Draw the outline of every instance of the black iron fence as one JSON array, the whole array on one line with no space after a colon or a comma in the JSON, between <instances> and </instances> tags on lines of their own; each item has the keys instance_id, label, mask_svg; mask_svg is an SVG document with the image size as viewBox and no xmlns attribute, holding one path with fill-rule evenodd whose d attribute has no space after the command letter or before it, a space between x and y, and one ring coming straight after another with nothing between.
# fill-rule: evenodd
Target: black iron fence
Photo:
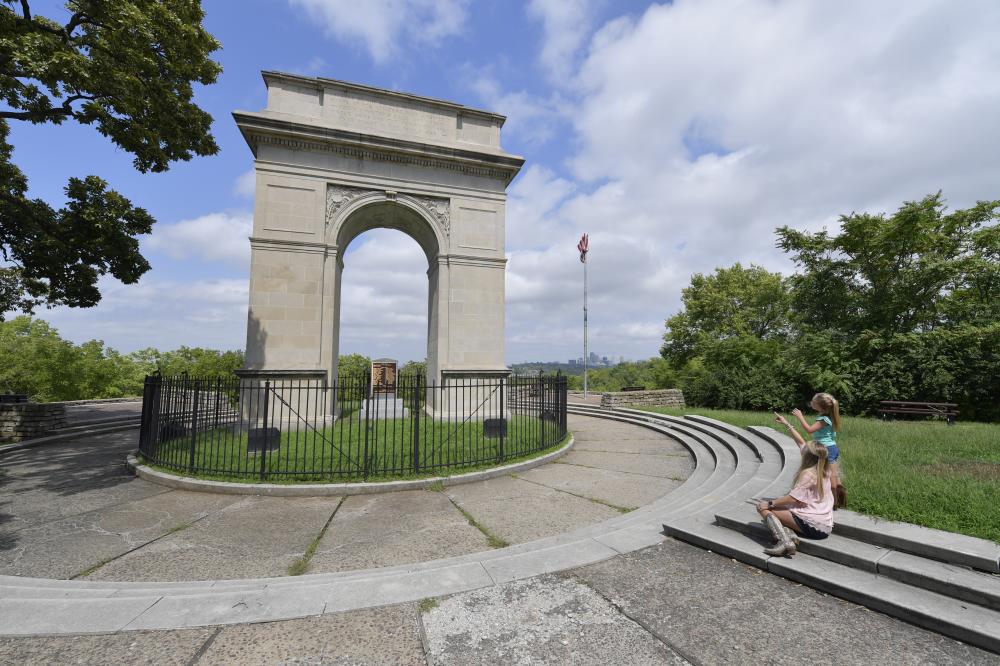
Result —
<instances>
[{"instance_id":1,"label":"black iron fence","mask_svg":"<svg viewBox=\"0 0 1000 666\"><path fill-rule=\"evenodd\" d=\"M331 385L313 380L278 380L235 378L197 379L154 375L145 379L139 452L148 463L189 474L231 479L308 481L361 480L445 473L496 464L540 452L561 442L567 434L566 379L561 376L482 378L451 378L437 385L417 376L400 376L393 385L373 385L370 376L340 378Z\"/></svg>"}]
</instances>

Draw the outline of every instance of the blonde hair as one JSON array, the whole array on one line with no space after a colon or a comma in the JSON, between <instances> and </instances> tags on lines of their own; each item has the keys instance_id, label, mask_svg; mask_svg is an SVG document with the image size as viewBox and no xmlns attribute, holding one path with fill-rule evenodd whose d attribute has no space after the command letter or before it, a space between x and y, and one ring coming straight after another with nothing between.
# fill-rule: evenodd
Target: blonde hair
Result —
<instances>
[{"instance_id":1,"label":"blonde hair","mask_svg":"<svg viewBox=\"0 0 1000 666\"><path fill-rule=\"evenodd\" d=\"M827 473L828 451L824 445L812 441L808 441L805 446L801 447L801 452L802 460L793 485L798 485L801 478L807 470L813 470L816 478L816 490L820 499L824 497L823 481Z\"/></svg>"},{"instance_id":2,"label":"blonde hair","mask_svg":"<svg viewBox=\"0 0 1000 666\"><path fill-rule=\"evenodd\" d=\"M830 393L816 393L811 400L811 405L819 411L821 415L830 417L834 431L839 432L841 427L840 416L839 403Z\"/></svg>"}]
</instances>

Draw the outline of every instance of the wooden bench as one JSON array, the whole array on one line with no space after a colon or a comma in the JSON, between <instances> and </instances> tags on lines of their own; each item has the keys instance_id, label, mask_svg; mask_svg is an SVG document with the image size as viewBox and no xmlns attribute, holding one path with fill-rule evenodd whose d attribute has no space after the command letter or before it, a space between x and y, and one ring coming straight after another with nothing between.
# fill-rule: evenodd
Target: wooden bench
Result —
<instances>
[{"instance_id":1,"label":"wooden bench","mask_svg":"<svg viewBox=\"0 0 1000 666\"><path fill-rule=\"evenodd\" d=\"M621 392L634 392L647 390L645 386L626 386L621 388Z\"/></svg>"},{"instance_id":2,"label":"wooden bench","mask_svg":"<svg viewBox=\"0 0 1000 666\"><path fill-rule=\"evenodd\" d=\"M878 411L883 418L890 418L897 415L937 416L945 418L950 426L954 424L959 414L958 405L954 403L947 403L916 401L903 401L886 400L879 402L882 406Z\"/></svg>"}]
</instances>

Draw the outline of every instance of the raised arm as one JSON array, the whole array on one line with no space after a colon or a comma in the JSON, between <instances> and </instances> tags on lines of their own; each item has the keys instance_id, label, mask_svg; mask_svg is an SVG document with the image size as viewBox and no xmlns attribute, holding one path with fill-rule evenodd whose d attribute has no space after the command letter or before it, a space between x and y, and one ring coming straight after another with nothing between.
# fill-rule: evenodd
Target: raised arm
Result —
<instances>
[{"instance_id":1,"label":"raised arm","mask_svg":"<svg viewBox=\"0 0 1000 666\"><path fill-rule=\"evenodd\" d=\"M775 412L776 421L786 427L792 437L801 450L806 444L804 439L785 417Z\"/></svg>"},{"instance_id":2,"label":"raised arm","mask_svg":"<svg viewBox=\"0 0 1000 666\"><path fill-rule=\"evenodd\" d=\"M818 420L811 425L808 423L800 410L796 408L792 412L793 416L795 416L805 431L811 434L815 433L823 427L823 423Z\"/></svg>"}]
</instances>

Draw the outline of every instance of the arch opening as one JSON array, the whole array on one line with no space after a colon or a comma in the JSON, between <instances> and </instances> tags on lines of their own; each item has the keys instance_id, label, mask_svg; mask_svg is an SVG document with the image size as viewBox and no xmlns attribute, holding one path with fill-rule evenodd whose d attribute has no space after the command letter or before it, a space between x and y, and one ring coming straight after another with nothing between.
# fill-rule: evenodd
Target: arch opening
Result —
<instances>
[{"instance_id":1,"label":"arch opening","mask_svg":"<svg viewBox=\"0 0 1000 666\"><path fill-rule=\"evenodd\" d=\"M375 228L355 236L344 252L344 262L341 310L340 355L359 353L374 359L388 357L398 361L401 370L407 361L424 361L427 356L427 328L429 285L425 277L429 264L422 249L409 234L394 229ZM338 360L341 375L345 373L344 365Z\"/></svg>"},{"instance_id":2,"label":"arch opening","mask_svg":"<svg viewBox=\"0 0 1000 666\"><path fill-rule=\"evenodd\" d=\"M347 212L331 231L337 249L336 286L332 316L332 378L337 376L341 349L353 350L361 342L345 334L343 314L345 298L353 313L357 307L360 294L352 291L358 285L351 276L345 283L345 267L360 260L376 271L379 260L369 245L373 238L378 245L378 239L386 240L405 256L405 237L419 246L425 260L423 266L426 276L426 308L422 316L414 316L414 312L394 310L383 315L397 320L396 324L411 322L415 330L419 329L425 340L426 379L433 382L438 378L439 341L437 332L439 301L438 259L441 253L441 241L433 224L416 207L404 201L382 200L364 203ZM366 323L365 328L378 330L385 342L374 347L399 360L398 342L400 326L378 327L377 323ZM409 276L409 286L423 281L412 278L415 267L405 271ZM362 306L362 316L377 316L378 312ZM350 318L347 331L355 330L359 322ZM397 281L404 275L397 275L396 286L406 292L406 287ZM374 234L368 240L360 238L370 232ZM397 252L389 260L401 258ZM391 306L391 298L385 302Z\"/></svg>"}]
</instances>

